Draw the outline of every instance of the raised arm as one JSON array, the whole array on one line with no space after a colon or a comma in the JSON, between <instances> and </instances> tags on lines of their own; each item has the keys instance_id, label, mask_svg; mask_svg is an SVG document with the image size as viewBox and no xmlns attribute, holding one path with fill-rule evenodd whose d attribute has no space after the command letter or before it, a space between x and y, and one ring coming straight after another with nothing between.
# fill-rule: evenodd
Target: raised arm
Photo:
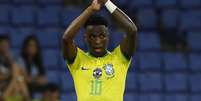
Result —
<instances>
[{"instance_id":1,"label":"raised arm","mask_svg":"<svg viewBox=\"0 0 201 101\"><path fill-rule=\"evenodd\" d=\"M120 9L109 0L101 0L101 2L105 4L106 7L110 12L115 19L118 24L122 26L121 27L125 32L124 38L120 44L121 50L124 55L129 59L130 59L136 49L136 42L137 32L137 28L136 26L130 18Z\"/></svg>"},{"instance_id":2,"label":"raised arm","mask_svg":"<svg viewBox=\"0 0 201 101\"><path fill-rule=\"evenodd\" d=\"M98 0L93 0L92 4L86 9L84 11L81 15L74 20L66 30L63 35L63 40L62 38L63 42L62 45L63 49L63 53L64 57L67 61L71 63L74 62L75 56L76 58L77 51L77 47L74 42L74 39L76 35L79 31L81 27L82 27L89 17L97 11L100 10L101 5L99 3L98 5Z\"/></svg>"}]
</instances>

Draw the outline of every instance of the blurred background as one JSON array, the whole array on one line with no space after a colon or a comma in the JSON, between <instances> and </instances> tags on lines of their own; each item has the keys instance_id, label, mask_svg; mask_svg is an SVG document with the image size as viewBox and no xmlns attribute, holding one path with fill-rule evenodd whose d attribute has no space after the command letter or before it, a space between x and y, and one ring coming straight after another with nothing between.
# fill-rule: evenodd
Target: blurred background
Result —
<instances>
[{"instance_id":1,"label":"blurred background","mask_svg":"<svg viewBox=\"0 0 201 101\"><path fill-rule=\"evenodd\" d=\"M129 15L137 25L139 30L138 37L138 48L128 73L124 101L201 101L201 0L115 0L114 3ZM49 86L50 91L54 91L58 89L61 101L76 101L76 96L73 84L73 81L62 57L61 48L61 38L64 31L71 22L90 4L91 0L0 0L0 35L5 35L9 36L12 54L17 58L12 61L17 61L26 73L28 78L29 83L27 88L31 96L35 99L39 99L43 96L45 96L44 91L34 89L31 85L46 85L46 90ZM110 23L110 28L111 38L109 46L109 50L112 50L121 40L123 33L115 23L108 12L104 9L99 13L106 17ZM76 39L78 46L87 51L87 46L83 43L83 34L84 30L82 29ZM35 74L34 71L38 71Z\"/></svg>"}]
</instances>

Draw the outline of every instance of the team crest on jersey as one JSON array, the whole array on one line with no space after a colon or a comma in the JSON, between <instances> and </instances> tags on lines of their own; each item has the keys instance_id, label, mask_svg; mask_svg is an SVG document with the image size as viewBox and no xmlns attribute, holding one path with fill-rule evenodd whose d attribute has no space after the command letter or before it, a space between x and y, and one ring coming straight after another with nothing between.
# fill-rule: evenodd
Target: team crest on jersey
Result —
<instances>
[{"instance_id":1,"label":"team crest on jersey","mask_svg":"<svg viewBox=\"0 0 201 101\"><path fill-rule=\"evenodd\" d=\"M106 75L110 78L114 77L115 70L114 69L112 64L108 64L104 66L104 68Z\"/></svg>"},{"instance_id":2,"label":"team crest on jersey","mask_svg":"<svg viewBox=\"0 0 201 101\"><path fill-rule=\"evenodd\" d=\"M102 69L100 68L96 68L93 72L93 76L94 78L99 79L102 75Z\"/></svg>"}]
</instances>

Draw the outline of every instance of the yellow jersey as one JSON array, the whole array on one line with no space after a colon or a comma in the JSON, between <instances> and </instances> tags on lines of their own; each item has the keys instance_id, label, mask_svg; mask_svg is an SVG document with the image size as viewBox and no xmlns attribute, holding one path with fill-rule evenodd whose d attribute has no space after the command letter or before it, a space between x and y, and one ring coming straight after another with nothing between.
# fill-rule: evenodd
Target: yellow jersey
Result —
<instances>
[{"instance_id":1,"label":"yellow jersey","mask_svg":"<svg viewBox=\"0 0 201 101\"><path fill-rule=\"evenodd\" d=\"M94 57L78 48L77 55L73 63L71 64L66 63L68 67L73 78L78 101L123 101L123 96L124 94L126 77L129 66L131 62L131 59L129 60L125 58L120 49L120 46L116 47L113 52L108 52L105 56L101 57Z\"/></svg>"}]
</instances>

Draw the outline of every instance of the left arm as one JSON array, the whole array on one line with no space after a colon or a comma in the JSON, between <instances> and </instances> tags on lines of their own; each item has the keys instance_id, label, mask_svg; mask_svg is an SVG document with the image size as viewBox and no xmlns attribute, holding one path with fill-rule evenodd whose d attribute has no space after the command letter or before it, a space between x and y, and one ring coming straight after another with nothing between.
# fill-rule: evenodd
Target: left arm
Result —
<instances>
[{"instance_id":1,"label":"left arm","mask_svg":"<svg viewBox=\"0 0 201 101\"><path fill-rule=\"evenodd\" d=\"M127 33L124 36L124 38L120 44L120 47L123 54L129 59L131 58L133 54L136 49L136 44L137 32L137 28L135 24L133 22L122 10L117 7L113 12L111 12L113 17L114 17L118 24L122 26L120 27L124 29L123 30ZM106 2L110 1L108 0L102 0L100 1L104 4L106 4ZM106 5L107 9L109 8Z\"/></svg>"}]
</instances>

